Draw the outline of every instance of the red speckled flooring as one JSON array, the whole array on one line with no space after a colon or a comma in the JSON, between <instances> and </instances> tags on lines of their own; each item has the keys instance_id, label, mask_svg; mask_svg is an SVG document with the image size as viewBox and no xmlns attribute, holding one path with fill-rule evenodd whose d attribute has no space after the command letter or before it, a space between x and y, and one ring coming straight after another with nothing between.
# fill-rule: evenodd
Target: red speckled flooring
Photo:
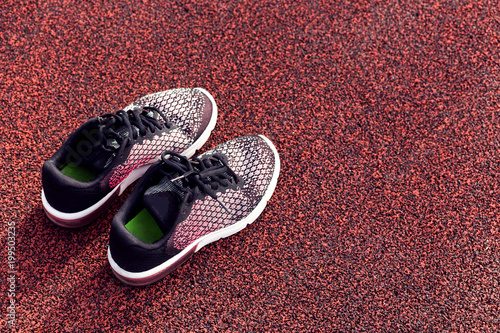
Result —
<instances>
[{"instance_id":1,"label":"red speckled flooring","mask_svg":"<svg viewBox=\"0 0 500 333\"><path fill-rule=\"evenodd\" d=\"M283 332L358 331L448 332L500 331L500 290L500 185L500 11L498 1L355 1L158 1L2 1L0 5L0 123L1 256L0 325L7 325L7 223L16 223L16 326L17 332L110 331L139 332L228 331ZM276 144L283 163L277 190L259 220L238 234L204 248L171 275L150 287L134 288L121 283L112 275L106 256L110 220L123 201L123 196L94 224L79 230L64 230L50 223L41 210L40 166L81 122L102 112L116 111L144 94L176 87L204 87L215 96L220 112L216 129L201 152L241 134L265 134Z\"/></svg>"}]
</instances>

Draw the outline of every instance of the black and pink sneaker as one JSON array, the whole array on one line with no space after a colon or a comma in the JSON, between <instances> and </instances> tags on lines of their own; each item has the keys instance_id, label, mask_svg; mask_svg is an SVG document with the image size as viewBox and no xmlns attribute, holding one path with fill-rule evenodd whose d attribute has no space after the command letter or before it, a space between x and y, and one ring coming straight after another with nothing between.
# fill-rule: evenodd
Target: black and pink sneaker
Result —
<instances>
[{"instance_id":1,"label":"black and pink sneaker","mask_svg":"<svg viewBox=\"0 0 500 333\"><path fill-rule=\"evenodd\" d=\"M180 265L202 247L219 239L235 234L257 219L264 209L276 186L280 169L280 161L276 148L265 136L244 136L220 145L200 156L190 160L173 152L167 152L162 155L162 160L152 166L136 186L114 218L111 227L108 254L108 259L115 275L125 283L137 286L150 284L164 277Z\"/></svg>"},{"instance_id":2,"label":"black and pink sneaker","mask_svg":"<svg viewBox=\"0 0 500 333\"><path fill-rule=\"evenodd\" d=\"M217 106L212 96L202 88L179 88L151 94L141 98L115 114L108 114L91 119L74 132L56 153L43 164L42 171L42 204L49 219L59 226L70 228L82 227L95 219L132 183L143 175L152 164L160 159L161 152L168 150L190 157L206 142L216 123L217 115Z\"/></svg>"}]
</instances>

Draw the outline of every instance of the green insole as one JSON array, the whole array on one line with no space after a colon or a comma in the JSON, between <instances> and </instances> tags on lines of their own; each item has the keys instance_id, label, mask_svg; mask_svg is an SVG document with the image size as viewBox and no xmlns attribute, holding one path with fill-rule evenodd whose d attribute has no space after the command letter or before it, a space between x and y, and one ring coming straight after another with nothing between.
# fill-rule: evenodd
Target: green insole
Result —
<instances>
[{"instance_id":1,"label":"green insole","mask_svg":"<svg viewBox=\"0 0 500 333\"><path fill-rule=\"evenodd\" d=\"M125 224L125 227L134 235L139 239L144 242L151 244L156 241L160 239L164 235L154 219L151 215L146 209L142 209L134 218Z\"/></svg>"},{"instance_id":2,"label":"green insole","mask_svg":"<svg viewBox=\"0 0 500 333\"><path fill-rule=\"evenodd\" d=\"M96 178L97 174L97 172L87 169L89 168L80 167L73 163L69 163L69 164L62 168L61 171L64 174L79 181L83 182L87 182L92 180Z\"/></svg>"}]
</instances>

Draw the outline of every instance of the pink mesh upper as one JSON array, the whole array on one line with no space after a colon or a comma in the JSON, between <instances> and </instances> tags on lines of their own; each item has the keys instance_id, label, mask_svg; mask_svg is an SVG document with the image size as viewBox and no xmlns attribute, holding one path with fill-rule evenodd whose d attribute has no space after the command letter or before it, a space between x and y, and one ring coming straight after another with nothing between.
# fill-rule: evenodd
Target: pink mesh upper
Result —
<instances>
[{"instance_id":1,"label":"pink mesh upper","mask_svg":"<svg viewBox=\"0 0 500 333\"><path fill-rule=\"evenodd\" d=\"M218 198L230 211L231 215L215 200L210 197L195 202L188 217L178 225L172 236L174 248L182 249L203 236L233 224L248 216L261 200L269 185L275 168L275 157L273 152L264 140L257 136L246 136L235 139L223 144L204 154L220 153L226 156L230 167L243 181L243 187L236 191L230 189L223 193L217 193Z\"/></svg>"},{"instance_id":2,"label":"pink mesh upper","mask_svg":"<svg viewBox=\"0 0 500 333\"><path fill-rule=\"evenodd\" d=\"M177 152L181 152L187 149L195 140L200 131L205 129L200 127L205 117L205 113L207 100L204 94L198 90L189 88L177 88L144 96L131 104L124 109L126 111L131 109L138 105L155 107L161 111L174 126L173 130L167 130L159 135L155 136L151 139L136 142L132 148L125 162L121 164L112 170L109 183L110 188L113 188L119 184L135 169L149 162L160 155L164 151L169 150Z\"/></svg>"},{"instance_id":3,"label":"pink mesh upper","mask_svg":"<svg viewBox=\"0 0 500 333\"><path fill-rule=\"evenodd\" d=\"M206 101L203 93L196 89L186 88L178 88L147 95L137 100L125 108L125 110L131 109L137 105L152 106L157 108L162 111L169 120L183 130L190 138L194 139L198 133L204 114L203 112Z\"/></svg>"},{"instance_id":4,"label":"pink mesh upper","mask_svg":"<svg viewBox=\"0 0 500 333\"><path fill-rule=\"evenodd\" d=\"M109 183L109 187L113 188L119 184L135 169L146 164L160 155L163 151L168 150L180 152L188 148L192 141L178 128L167 133L165 132L158 136L156 136L151 140L146 139L140 144L135 144L132 148L130 153L126 161L118 166L112 173Z\"/></svg>"}]
</instances>

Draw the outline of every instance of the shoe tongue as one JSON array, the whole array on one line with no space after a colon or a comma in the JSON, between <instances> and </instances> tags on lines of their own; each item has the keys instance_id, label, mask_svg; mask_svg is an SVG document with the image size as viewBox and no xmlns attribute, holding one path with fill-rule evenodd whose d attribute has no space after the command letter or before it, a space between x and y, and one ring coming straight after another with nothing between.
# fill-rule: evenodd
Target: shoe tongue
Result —
<instances>
[{"instance_id":1,"label":"shoe tongue","mask_svg":"<svg viewBox=\"0 0 500 333\"><path fill-rule=\"evenodd\" d=\"M101 172L111 163L115 156L115 154L99 149L99 151L94 154L93 158L89 159L86 166L91 169L98 172Z\"/></svg>"},{"instance_id":2,"label":"shoe tongue","mask_svg":"<svg viewBox=\"0 0 500 333\"><path fill-rule=\"evenodd\" d=\"M106 169L111 163L116 156L116 152L111 151L111 152L107 151L103 149L99 146L97 146L86 156L84 156L81 165L98 173L99 173ZM120 146L116 143L117 152L119 150ZM110 145L113 146L115 145Z\"/></svg>"},{"instance_id":3,"label":"shoe tongue","mask_svg":"<svg viewBox=\"0 0 500 333\"><path fill-rule=\"evenodd\" d=\"M107 151L98 146L94 150L90 155L86 156L85 160L83 163L84 166L98 172L101 172L109 166L113 160L117 153ZM129 136L129 131L127 127L123 125L121 125L113 130L123 139L128 138ZM120 147L120 143L116 139L112 138L113 139L108 139L106 145L111 148L118 150ZM132 125L132 130L138 133L139 129L134 125Z\"/></svg>"},{"instance_id":4,"label":"shoe tongue","mask_svg":"<svg viewBox=\"0 0 500 333\"><path fill-rule=\"evenodd\" d=\"M155 220L163 233L167 233L173 225L178 217L180 208L179 208L184 194L176 188L176 186L172 183L168 177L164 177L158 184L149 188L143 195L143 205Z\"/></svg>"}]
</instances>

